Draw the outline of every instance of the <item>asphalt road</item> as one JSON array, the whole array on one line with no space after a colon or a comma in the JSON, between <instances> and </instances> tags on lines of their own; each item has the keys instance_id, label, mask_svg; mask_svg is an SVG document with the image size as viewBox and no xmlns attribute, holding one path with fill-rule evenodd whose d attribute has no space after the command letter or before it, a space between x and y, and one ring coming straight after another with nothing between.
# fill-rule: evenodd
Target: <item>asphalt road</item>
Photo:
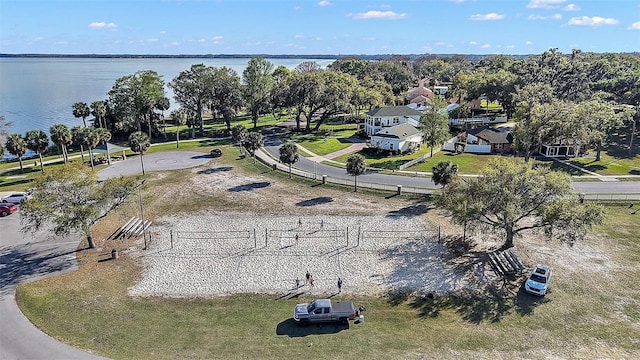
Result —
<instances>
[{"instance_id":1,"label":"asphalt road","mask_svg":"<svg viewBox=\"0 0 640 360\"><path fill-rule=\"evenodd\" d=\"M638 181L581 181L571 183L576 192L589 194L636 193L640 193L640 177ZM419 187L435 189L440 189L432 181L430 177L423 177L401 176L389 174L381 174L373 172L369 172L358 177L358 182L367 182L391 185L401 185L404 187ZM326 175L329 177L341 179L354 179L344 169L313 161L301 156L298 162L293 165L296 168L311 173L315 173L319 176ZM279 140L274 136L270 136L265 139L264 149L276 159L279 158L279 148L281 144Z\"/></svg>"},{"instance_id":2,"label":"asphalt road","mask_svg":"<svg viewBox=\"0 0 640 360\"><path fill-rule=\"evenodd\" d=\"M20 311L15 301L15 290L18 284L25 281L30 281L54 274L76 270L77 266L75 254L79 243L77 238L61 238L48 232L40 232L34 235L20 233L20 211L0 219L0 359L4 360L23 359L103 359L64 344L48 336L33 325Z\"/></svg>"}]
</instances>

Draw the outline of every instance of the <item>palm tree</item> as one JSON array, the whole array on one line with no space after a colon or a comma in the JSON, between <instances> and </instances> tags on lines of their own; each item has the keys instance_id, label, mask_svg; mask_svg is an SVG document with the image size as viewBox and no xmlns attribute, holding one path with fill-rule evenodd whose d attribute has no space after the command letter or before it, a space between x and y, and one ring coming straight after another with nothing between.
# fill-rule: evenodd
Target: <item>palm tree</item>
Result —
<instances>
[{"instance_id":1,"label":"palm tree","mask_svg":"<svg viewBox=\"0 0 640 360\"><path fill-rule=\"evenodd\" d=\"M72 108L74 117L78 118L82 118L84 126L84 127L88 126L86 124L86 117L87 117L91 114L91 110L87 104L83 102L78 102L74 104L73 104Z\"/></svg>"},{"instance_id":2,"label":"palm tree","mask_svg":"<svg viewBox=\"0 0 640 360\"><path fill-rule=\"evenodd\" d=\"M91 114L95 117L98 122L97 126L94 123L94 126L98 127L102 128L106 128L106 116L107 110L106 105L104 101L94 101L91 105ZM104 125L103 123L104 120Z\"/></svg>"},{"instance_id":3,"label":"palm tree","mask_svg":"<svg viewBox=\"0 0 640 360\"><path fill-rule=\"evenodd\" d=\"M129 146L132 151L140 153L141 164L142 168L142 174L145 175L144 165L143 160L143 155L146 150L150 147L150 141L148 135L140 131L132 133L129 137Z\"/></svg>"},{"instance_id":4,"label":"palm tree","mask_svg":"<svg viewBox=\"0 0 640 360\"><path fill-rule=\"evenodd\" d=\"M346 169L348 173L354 176L354 192L357 192L357 176L362 174L365 172L366 168L365 158L359 154L351 154L347 159L346 165Z\"/></svg>"},{"instance_id":5,"label":"palm tree","mask_svg":"<svg viewBox=\"0 0 640 360\"><path fill-rule=\"evenodd\" d=\"M25 140L28 148L33 151L38 153L40 161L41 169L42 173L44 173L44 166L42 158L42 153L46 152L49 146L49 139L45 132L41 130L29 130L25 136Z\"/></svg>"},{"instance_id":6,"label":"palm tree","mask_svg":"<svg viewBox=\"0 0 640 360\"><path fill-rule=\"evenodd\" d=\"M50 127L51 141L59 147L63 155L65 165L68 161L68 155L67 146L72 143L72 137L71 132L68 127L63 124L56 124Z\"/></svg>"},{"instance_id":7,"label":"palm tree","mask_svg":"<svg viewBox=\"0 0 640 360\"><path fill-rule=\"evenodd\" d=\"M91 127L86 127L82 133L82 144L88 148L90 159L91 168L94 169L94 163L93 148L99 144L100 138L99 134L96 129Z\"/></svg>"},{"instance_id":8,"label":"palm tree","mask_svg":"<svg viewBox=\"0 0 640 360\"><path fill-rule=\"evenodd\" d=\"M84 148L83 141L84 133L83 135L84 128L83 128L79 126L75 126L70 129L70 130L72 138L72 144L75 146L79 146L81 151L81 156L83 164L85 160L84 157Z\"/></svg>"},{"instance_id":9,"label":"palm tree","mask_svg":"<svg viewBox=\"0 0 640 360\"><path fill-rule=\"evenodd\" d=\"M433 168L433 174L432 179L435 185L442 185L443 191L446 186L451 182L456 175L458 170L458 165L450 161L439 161Z\"/></svg>"},{"instance_id":10,"label":"palm tree","mask_svg":"<svg viewBox=\"0 0 640 360\"><path fill-rule=\"evenodd\" d=\"M110 156L108 142L109 141L111 140L112 136L111 132L108 129L104 128L97 128L96 131L98 135L99 139L99 141L105 145L107 159L107 163L111 165Z\"/></svg>"},{"instance_id":11,"label":"palm tree","mask_svg":"<svg viewBox=\"0 0 640 360\"><path fill-rule=\"evenodd\" d=\"M243 147L243 143L246 138L248 134L248 133L245 127L241 125L235 125L231 130L231 134L234 141L236 143L240 146L241 152L243 156L244 154Z\"/></svg>"},{"instance_id":12,"label":"palm tree","mask_svg":"<svg viewBox=\"0 0 640 360\"><path fill-rule=\"evenodd\" d=\"M165 119L164 112L170 108L170 100L166 97L161 97L157 102L155 106L156 108L157 109L161 111L162 122L163 126L163 131L165 139L167 138L165 123Z\"/></svg>"},{"instance_id":13,"label":"palm tree","mask_svg":"<svg viewBox=\"0 0 640 360\"><path fill-rule=\"evenodd\" d=\"M292 179L292 164L299 160L299 156L297 147L294 143L288 142L283 145L279 148L280 157L280 161L288 165L289 169L289 178Z\"/></svg>"},{"instance_id":14,"label":"palm tree","mask_svg":"<svg viewBox=\"0 0 640 360\"><path fill-rule=\"evenodd\" d=\"M174 110L171 114L172 119L176 125L177 126L176 133L176 148L179 148L179 142L180 126L185 125L187 121L187 117L184 111L180 110Z\"/></svg>"},{"instance_id":15,"label":"palm tree","mask_svg":"<svg viewBox=\"0 0 640 360\"><path fill-rule=\"evenodd\" d=\"M254 131L249 133L246 139L245 146L247 150L252 154L254 165L256 161L255 154L256 150L260 148L262 145L262 141L263 141L261 133Z\"/></svg>"},{"instance_id":16,"label":"palm tree","mask_svg":"<svg viewBox=\"0 0 640 360\"><path fill-rule=\"evenodd\" d=\"M8 152L13 155L18 157L19 161L20 167L21 172L23 172L23 167L22 158L28 149L27 144L23 136L14 133L9 135L5 144Z\"/></svg>"}]
</instances>

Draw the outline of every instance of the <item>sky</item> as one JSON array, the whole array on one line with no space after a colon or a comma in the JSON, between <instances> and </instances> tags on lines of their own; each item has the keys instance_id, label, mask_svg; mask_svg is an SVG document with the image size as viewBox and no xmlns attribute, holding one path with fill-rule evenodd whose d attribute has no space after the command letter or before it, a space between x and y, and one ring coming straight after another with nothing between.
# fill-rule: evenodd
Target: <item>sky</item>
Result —
<instances>
[{"instance_id":1,"label":"sky","mask_svg":"<svg viewBox=\"0 0 640 360\"><path fill-rule=\"evenodd\" d=\"M576 48L586 52L640 52L640 0L317 0L0 0L0 53L71 54L160 54L164 55L241 54L297 55L456 54L538 54L556 47L565 54Z\"/></svg>"}]
</instances>

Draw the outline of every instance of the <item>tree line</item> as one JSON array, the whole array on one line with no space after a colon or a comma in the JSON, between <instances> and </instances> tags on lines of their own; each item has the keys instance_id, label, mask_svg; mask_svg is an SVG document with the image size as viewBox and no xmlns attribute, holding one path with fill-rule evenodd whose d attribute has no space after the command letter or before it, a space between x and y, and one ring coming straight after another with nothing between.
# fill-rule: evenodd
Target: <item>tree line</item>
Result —
<instances>
[{"instance_id":1,"label":"tree line","mask_svg":"<svg viewBox=\"0 0 640 360\"><path fill-rule=\"evenodd\" d=\"M358 120L363 112L379 106L406 104L406 92L421 79L427 78L429 86L443 84L448 86L443 105L432 105L432 113L421 121L422 130L431 146L441 142L446 133L446 121L436 113L448 103L460 104L451 116L471 116L472 112L466 102L484 95L488 101L497 101L508 118L517 121L514 131L515 147L526 159L545 142L560 140L578 146L590 144L596 147L598 156L610 133L621 126L633 125L637 122L640 98L640 57L634 54L590 53L573 50L571 54L562 54L555 48L541 54L527 57L491 56L473 62L463 55L447 57L431 55L417 57L395 56L373 61L354 57L339 58L324 69L314 62L303 62L292 70L282 66L276 67L264 57L251 58L241 76L234 69L194 64L167 83L154 70L143 70L117 79L104 100L97 100L88 105L80 101L72 105L72 115L82 120L84 126L67 129L61 123L50 128L51 140L66 158L66 146L79 146L84 159L84 148L90 149L115 137L126 138L135 132L145 132L149 140L166 134L159 124L165 121L164 112L171 106L165 90L166 86L173 90L174 99L179 106L169 117L177 128L175 141L179 147L180 126L188 125L192 137L205 135L204 120L205 113L225 122L227 134L231 134L234 121L240 113L249 115L256 130L258 117L270 114L277 118L284 116L295 118L297 131L315 131L329 119L338 115L350 114ZM40 155L46 150L43 134L35 130L23 135L9 134L4 145L7 151L20 158L29 148ZM89 115L94 117L92 127L86 126ZM634 135L633 130L629 142L630 154Z\"/></svg>"}]
</instances>

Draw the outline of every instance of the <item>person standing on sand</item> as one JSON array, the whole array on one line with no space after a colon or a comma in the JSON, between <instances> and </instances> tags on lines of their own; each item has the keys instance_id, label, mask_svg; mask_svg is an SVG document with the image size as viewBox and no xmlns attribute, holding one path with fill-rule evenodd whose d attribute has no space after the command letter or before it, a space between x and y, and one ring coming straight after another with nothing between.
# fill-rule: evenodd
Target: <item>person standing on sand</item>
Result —
<instances>
[{"instance_id":1,"label":"person standing on sand","mask_svg":"<svg viewBox=\"0 0 640 360\"><path fill-rule=\"evenodd\" d=\"M309 283L311 278L311 273L310 275L309 271L306 272L306 277L305 284L308 284Z\"/></svg>"},{"instance_id":2,"label":"person standing on sand","mask_svg":"<svg viewBox=\"0 0 640 360\"><path fill-rule=\"evenodd\" d=\"M340 277L339 276L337 284L339 291L340 294L341 292L341 290L343 282L342 281Z\"/></svg>"}]
</instances>

